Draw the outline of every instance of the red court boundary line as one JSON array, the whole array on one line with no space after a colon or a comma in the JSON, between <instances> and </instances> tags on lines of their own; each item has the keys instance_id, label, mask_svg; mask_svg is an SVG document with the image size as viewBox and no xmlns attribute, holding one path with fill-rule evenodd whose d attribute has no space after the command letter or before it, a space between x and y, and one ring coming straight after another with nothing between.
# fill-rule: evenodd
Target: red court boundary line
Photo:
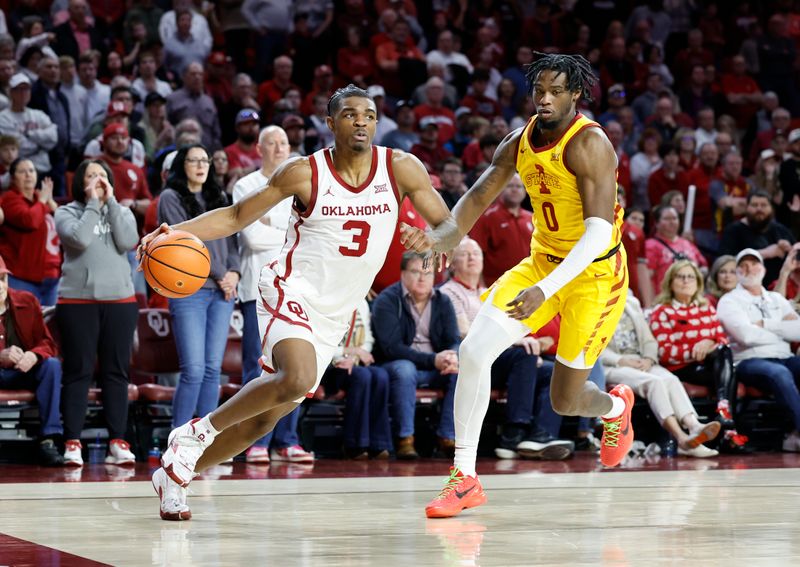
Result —
<instances>
[{"instance_id":1,"label":"red court boundary line","mask_svg":"<svg viewBox=\"0 0 800 567\"><path fill-rule=\"evenodd\" d=\"M61 567L109 567L110 565L68 553L46 546L5 534L0 533L0 564L4 565L19 566L57 565Z\"/></svg>"}]
</instances>

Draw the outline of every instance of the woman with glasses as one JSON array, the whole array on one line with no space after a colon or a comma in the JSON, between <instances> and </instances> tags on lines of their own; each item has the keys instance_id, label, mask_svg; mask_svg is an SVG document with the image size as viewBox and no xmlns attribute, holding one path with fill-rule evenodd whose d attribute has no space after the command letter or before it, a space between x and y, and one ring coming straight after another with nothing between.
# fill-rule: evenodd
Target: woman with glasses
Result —
<instances>
[{"instance_id":1,"label":"woman with glasses","mask_svg":"<svg viewBox=\"0 0 800 567\"><path fill-rule=\"evenodd\" d=\"M715 308L708 303L703 294L703 278L697 266L689 260L683 259L673 263L667 271L662 282L661 292L655 299L655 308L650 317L650 326L658 345L658 363L684 382L713 387L717 397L717 419L726 431L725 436L720 448L727 451L742 451L747 438L736 433L730 400L735 400L737 386L733 369L732 354L725 334L717 317Z\"/></svg>"},{"instance_id":2,"label":"woman with glasses","mask_svg":"<svg viewBox=\"0 0 800 567\"><path fill-rule=\"evenodd\" d=\"M227 238L205 242L212 259L209 278L198 292L186 298L168 299L180 365L180 377L173 400L173 426L181 425L196 415L205 415L218 406L220 372L240 275L240 259L235 235ZM165 190L161 193L158 205L158 222L172 225L198 216L205 212L229 205L227 195L217 181L214 165L207 150L201 144L192 144L179 150L171 167Z\"/></svg>"}]
</instances>

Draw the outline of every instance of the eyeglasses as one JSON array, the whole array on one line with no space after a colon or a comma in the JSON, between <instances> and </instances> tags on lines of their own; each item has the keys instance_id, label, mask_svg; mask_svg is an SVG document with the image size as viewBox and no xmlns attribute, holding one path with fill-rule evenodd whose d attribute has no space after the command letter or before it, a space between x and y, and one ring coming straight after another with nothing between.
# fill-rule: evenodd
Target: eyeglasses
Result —
<instances>
[{"instance_id":1,"label":"eyeglasses","mask_svg":"<svg viewBox=\"0 0 800 567\"><path fill-rule=\"evenodd\" d=\"M186 163L193 166L197 166L201 165L208 166L211 164L211 160L204 158L190 158L185 160L185 164Z\"/></svg>"},{"instance_id":2,"label":"eyeglasses","mask_svg":"<svg viewBox=\"0 0 800 567\"><path fill-rule=\"evenodd\" d=\"M404 270L415 279L425 278L426 279L435 277L433 271L410 270Z\"/></svg>"},{"instance_id":3,"label":"eyeglasses","mask_svg":"<svg viewBox=\"0 0 800 567\"><path fill-rule=\"evenodd\" d=\"M676 274L673 278L677 280L690 281L696 281L696 278L697 279L695 274Z\"/></svg>"}]
</instances>

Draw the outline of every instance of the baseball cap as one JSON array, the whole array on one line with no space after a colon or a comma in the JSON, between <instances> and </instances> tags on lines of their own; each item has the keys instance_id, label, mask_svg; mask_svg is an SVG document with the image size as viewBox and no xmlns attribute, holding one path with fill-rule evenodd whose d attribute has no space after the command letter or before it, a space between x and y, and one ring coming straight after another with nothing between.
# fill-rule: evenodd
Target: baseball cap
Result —
<instances>
[{"instance_id":1,"label":"baseball cap","mask_svg":"<svg viewBox=\"0 0 800 567\"><path fill-rule=\"evenodd\" d=\"M367 93L371 98L380 97L385 97L386 95L385 90L382 86L378 85L372 85L367 88Z\"/></svg>"},{"instance_id":2,"label":"baseball cap","mask_svg":"<svg viewBox=\"0 0 800 567\"><path fill-rule=\"evenodd\" d=\"M296 127L304 127L304 123L303 119L299 116L294 114L287 114L283 119L281 124L282 128L286 129Z\"/></svg>"},{"instance_id":3,"label":"baseball cap","mask_svg":"<svg viewBox=\"0 0 800 567\"><path fill-rule=\"evenodd\" d=\"M144 103L146 107L152 104L157 103L166 103L166 98L157 92L151 92L146 95Z\"/></svg>"},{"instance_id":4,"label":"baseball cap","mask_svg":"<svg viewBox=\"0 0 800 567\"><path fill-rule=\"evenodd\" d=\"M327 75L332 75L332 70L330 66L326 65L321 65L316 68L314 73L315 77L317 77Z\"/></svg>"},{"instance_id":5,"label":"baseball cap","mask_svg":"<svg viewBox=\"0 0 800 567\"><path fill-rule=\"evenodd\" d=\"M743 258L750 256L755 257L760 263L764 263L763 259L760 253L756 250L752 248L745 248L739 252L736 256L736 265L738 265Z\"/></svg>"},{"instance_id":6,"label":"baseball cap","mask_svg":"<svg viewBox=\"0 0 800 567\"><path fill-rule=\"evenodd\" d=\"M4 274L8 274L13 275L12 272L8 269L2 256L0 256L0 275Z\"/></svg>"},{"instance_id":7,"label":"baseball cap","mask_svg":"<svg viewBox=\"0 0 800 567\"><path fill-rule=\"evenodd\" d=\"M456 118L458 118L466 114L472 114L472 109L469 107L465 106L461 106L456 109L454 113Z\"/></svg>"},{"instance_id":8,"label":"baseball cap","mask_svg":"<svg viewBox=\"0 0 800 567\"><path fill-rule=\"evenodd\" d=\"M623 84L618 84L613 85L609 87L608 92L609 95L615 94L619 94L620 93L624 95L625 91L625 88Z\"/></svg>"},{"instance_id":9,"label":"baseball cap","mask_svg":"<svg viewBox=\"0 0 800 567\"><path fill-rule=\"evenodd\" d=\"M245 122L250 121L260 122L260 116L256 110L248 108L246 108L239 111L236 116L235 121L235 125Z\"/></svg>"},{"instance_id":10,"label":"baseball cap","mask_svg":"<svg viewBox=\"0 0 800 567\"><path fill-rule=\"evenodd\" d=\"M778 157L774 150L770 149L772 148L767 148L760 153L760 158L761 160L765 160L774 158Z\"/></svg>"},{"instance_id":11,"label":"baseball cap","mask_svg":"<svg viewBox=\"0 0 800 567\"><path fill-rule=\"evenodd\" d=\"M13 89L21 85L26 84L29 86L31 85L31 81L29 77L23 73L15 73L9 81L9 88Z\"/></svg>"},{"instance_id":12,"label":"baseball cap","mask_svg":"<svg viewBox=\"0 0 800 567\"><path fill-rule=\"evenodd\" d=\"M401 99L396 103L395 108L397 111L401 108L407 108L412 109L416 106L415 105L412 100L406 99Z\"/></svg>"},{"instance_id":13,"label":"baseball cap","mask_svg":"<svg viewBox=\"0 0 800 567\"><path fill-rule=\"evenodd\" d=\"M106 114L106 118L122 115L127 116L129 115L124 103L120 101L112 101L108 103Z\"/></svg>"},{"instance_id":14,"label":"baseball cap","mask_svg":"<svg viewBox=\"0 0 800 567\"><path fill-rule=\"evenodd\" d=\"M107 125L103 130L103 137L104 139L114 135L120 135L126 137L130 136L127 128L125 125L117 122Z\"/></svg>"},{"instance_id":15,"label":"baseball cap","mask_svg":"<svg viewBox=\"0 0 800 567\"><path fill-rule=\"evenodd\" d=\"M420 119L419 124L419 129L424 129L432 126L438 129L439 125L437 122L435 117L431 116L427 116Z\"/></svg>"},{"instance_id":16,"label":"baseball cap","mask_svg":"<svg viewBox=\"0 0 800 567\"><path fill-rule=\"evenodd\" d=\"M798 128L790 131L788 137L788 142L791 144L799 140L800 140L800 128Z\"/></svg>"}]
</instances>

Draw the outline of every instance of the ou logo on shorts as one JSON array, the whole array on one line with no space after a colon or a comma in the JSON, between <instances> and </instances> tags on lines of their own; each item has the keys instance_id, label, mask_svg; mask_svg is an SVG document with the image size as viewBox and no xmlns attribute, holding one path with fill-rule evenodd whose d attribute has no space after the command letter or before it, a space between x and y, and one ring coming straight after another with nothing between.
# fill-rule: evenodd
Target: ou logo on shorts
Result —
<instances>
[{"instance_id":1,"label":"ou logo on shorts","mask_svg":"<svg viewBox=\"0 0 800 567\"><path fill-rule=\"evenodd\" d=\"M298 302L294 301L288 301L286 306L290 312L298 317L306 322L310 321L302 306Z\"/></svg>"}]
</instances>

